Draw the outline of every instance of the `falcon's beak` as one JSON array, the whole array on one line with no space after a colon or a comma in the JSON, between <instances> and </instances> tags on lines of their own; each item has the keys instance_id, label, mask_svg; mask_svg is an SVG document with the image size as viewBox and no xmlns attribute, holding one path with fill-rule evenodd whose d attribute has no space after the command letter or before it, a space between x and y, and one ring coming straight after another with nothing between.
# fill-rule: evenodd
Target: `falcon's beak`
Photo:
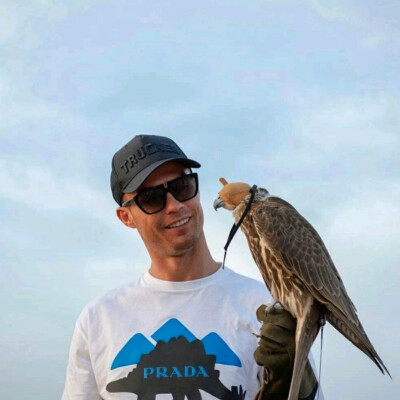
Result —
<instances>
[{"instance_id":1,"label":"falcon's beak","mask_svg":"<svg viewBox=\"0 0 400 400\"><path fill-rule=\"evenodd\" d=\"M219 197L214 201L213 205L215 210L217 211L217 209L225 206L225 202Z\"/></svg>"}]
</instances>

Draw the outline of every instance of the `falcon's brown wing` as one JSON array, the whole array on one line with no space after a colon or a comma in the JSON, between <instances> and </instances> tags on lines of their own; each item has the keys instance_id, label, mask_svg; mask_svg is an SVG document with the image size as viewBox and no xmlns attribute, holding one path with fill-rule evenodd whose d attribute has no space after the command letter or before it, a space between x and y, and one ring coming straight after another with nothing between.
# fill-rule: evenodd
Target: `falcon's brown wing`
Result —
<instances>
[{"instance_id":1,"label":"falcon's brown wing","mask_svg":"<svg viewBox=\"0 0 400 400\"><path fill-rule=\"evenodd\" d=\"M330 305L339 310L354 322L358 321L355 308L347 293L337 270L320 236L307 220L298 213L295 208L285 201L276 197L269 197L265 201L254 203L251 214L255 228L260 238L266 240L274 254L288 270L300 279L309 290L313 296L326 306Z\"/></svg>"},{"instance_id":2,"label":"falcon's brown wing","mask_svg":"<svg viewBox=\"0 0 400 400\"><path fill-rule=\"evenodd\" d=\"M298 213L295 208L285 201L276 197L269 197L263 201L255 202L252 207L249 217L252 221L260 239L264 239L269 248L285 268L298 278L306 287L312 296L327 308L327 318L338 330L371 358L381 370L386 368L371 344L356 313L355 307L348 295L337 270L320 236L307 220ZM260 245L264 242L260 240Z\"/></svg>"}]
</instances>

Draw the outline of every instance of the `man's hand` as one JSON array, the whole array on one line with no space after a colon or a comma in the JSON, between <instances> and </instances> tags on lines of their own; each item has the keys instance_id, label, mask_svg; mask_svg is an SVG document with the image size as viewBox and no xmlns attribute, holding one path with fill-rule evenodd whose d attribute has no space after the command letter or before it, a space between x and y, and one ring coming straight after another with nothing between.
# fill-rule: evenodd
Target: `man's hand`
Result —
<instances>
[{"instance_id":1,"label":"man's hand","mask_svg":"<svg viewBox=\"0 0 400 400\"><path fill-rule=\"evenodd\" d=\"M289 392L293 368L295 352L295 342L296 320L291 314L282 307L273 307L266 313L267 306L261 305L256 312L258 320L263 323L261 329L261 334L259 345L254 353L254 357L257 364L264 366L264 381L258 394L257 398L264 400L286 400ZM317 388L317 382L309 361L306 365L300 389L299 396L300 399L313 399Z\"/></svg>"}]
</instances>

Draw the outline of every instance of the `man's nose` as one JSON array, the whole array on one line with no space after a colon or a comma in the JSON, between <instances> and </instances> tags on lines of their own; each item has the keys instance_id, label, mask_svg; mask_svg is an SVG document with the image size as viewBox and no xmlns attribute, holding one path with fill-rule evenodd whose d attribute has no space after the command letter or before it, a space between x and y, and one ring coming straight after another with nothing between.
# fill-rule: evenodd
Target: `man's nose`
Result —
<instances>
[{"instance_id":1,"label":"man's nose","mask_svg":"<svg viewBox=\"0 0 400 400\"><path fill-rule=\"evenodd\" d=\"M166 195L166 202L165 211L166 213L179 211L183 206L183 203L177 200L171 193L167 192Z\"/></svg>"}]
</instances>

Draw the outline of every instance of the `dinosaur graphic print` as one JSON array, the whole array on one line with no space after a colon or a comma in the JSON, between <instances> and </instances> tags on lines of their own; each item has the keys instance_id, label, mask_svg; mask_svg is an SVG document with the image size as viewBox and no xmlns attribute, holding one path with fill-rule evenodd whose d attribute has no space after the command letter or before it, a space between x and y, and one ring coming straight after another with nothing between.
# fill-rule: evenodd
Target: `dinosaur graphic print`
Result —
<instances>
[{"instance_id":1,"label":"dinosaur graphic print","mask_svg":"<svg viewBox=\"0 0 400 400\"><path fill-rule=\"evenodd\" d=\"M221 400L245 400L246 392L241 385L228 388L221 382L216 364L225 364L241 368L240 360L219 335L212 331L201 340L197 339L178 319L170 319L151 336L156 342L155 346L141 334L135 334L115 357L111 369L134 364L137 364L126 377L108 383L106 389L110 392L125 392L137 394L138 400L155 400L157 394L170 393L174 400L184 400L185 396L189 400L201 400L201 390Z\"/></svg>"}]
</instances>

